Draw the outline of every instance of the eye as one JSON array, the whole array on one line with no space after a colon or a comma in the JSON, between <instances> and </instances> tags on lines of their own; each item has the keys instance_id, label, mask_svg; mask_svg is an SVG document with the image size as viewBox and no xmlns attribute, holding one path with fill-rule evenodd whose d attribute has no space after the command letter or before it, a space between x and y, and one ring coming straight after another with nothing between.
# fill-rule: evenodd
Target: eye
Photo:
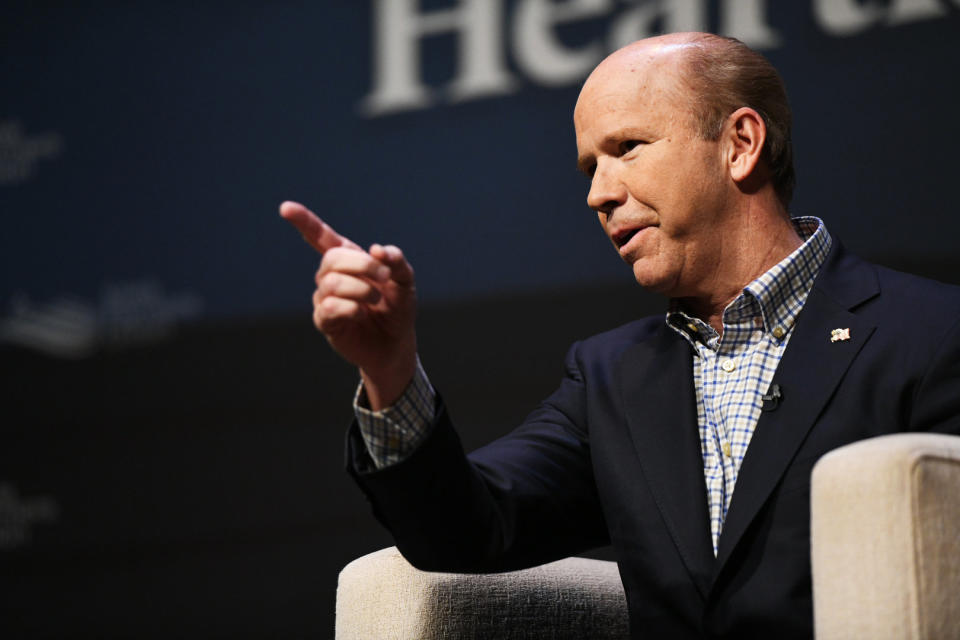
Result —
<instances>
[{"instance_id":1,"label":"eye","mask_svg":"<svg viewBox=\"0 0 960 640\"><path fill-rule=\"evenodd\" d=\"M639 146L645 143L641 140L627 140L620 143L619 146L620 155L624 155L628 153L638 146Z\"/></svg>"}]
</instances>

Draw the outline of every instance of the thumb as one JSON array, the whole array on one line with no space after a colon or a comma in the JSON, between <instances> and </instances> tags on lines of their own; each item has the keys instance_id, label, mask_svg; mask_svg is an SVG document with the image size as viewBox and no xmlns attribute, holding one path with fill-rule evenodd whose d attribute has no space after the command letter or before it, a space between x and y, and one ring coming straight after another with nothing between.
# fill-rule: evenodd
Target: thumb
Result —
<instances>
[{"instance_id":1,"label":"thumb","mask_svg":"<svg viewBox=\"0 0 960 640\"><path fill-rule=\"evenodd\" d=\"M413 268L405 258L401 250L397 247L393 245L388 245L384 246L377 244L373 244L370 249L370 255L388 267L391 273L391 279L403 286L409 286L413 285L415 280Z\"/></svg>"}]
</instances>

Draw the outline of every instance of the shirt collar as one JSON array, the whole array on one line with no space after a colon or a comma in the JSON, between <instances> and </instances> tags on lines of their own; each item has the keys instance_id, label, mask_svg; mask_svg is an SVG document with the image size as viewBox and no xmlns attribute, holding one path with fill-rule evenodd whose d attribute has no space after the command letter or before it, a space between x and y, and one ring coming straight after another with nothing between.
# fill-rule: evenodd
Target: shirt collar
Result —
<instances>
[{"instance_id":1,"label":"shirt collar","mask_svg":"<svg viewBox=\"0 0 960 640\"><path fill-rule=\"evenodd\" d=\"M755 314L758 306L764 330L778 341L784 339L790 332L832 245L832 239L823 222L818 217L797 217L791 220L803 243L792 253L743 288L743 292L726 307L723 314L724 324L743 318L744 314ZM692 317L682 311L676 299L670 301L670 306L666 316L666 323L694 346L698 340L716 350L720 337L713 328L698 318Z\"/></svg>"}]
</instances>

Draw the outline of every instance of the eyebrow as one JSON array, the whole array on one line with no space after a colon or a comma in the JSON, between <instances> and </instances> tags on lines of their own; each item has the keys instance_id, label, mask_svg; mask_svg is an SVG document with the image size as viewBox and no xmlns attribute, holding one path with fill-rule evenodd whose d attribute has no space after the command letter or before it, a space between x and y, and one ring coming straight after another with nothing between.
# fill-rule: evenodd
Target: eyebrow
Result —
<instances>
[{"instance_id":1,"label":"eyebrow","mask_svg":"<svg viewBox=\"0 0 960 640\"><path fill-rule=\"evenodd\" d=\"M577 158L577 170L581 173L589 177L589 168L594 162L593 156L584 155Z\"/></svg>"}]
</instances>

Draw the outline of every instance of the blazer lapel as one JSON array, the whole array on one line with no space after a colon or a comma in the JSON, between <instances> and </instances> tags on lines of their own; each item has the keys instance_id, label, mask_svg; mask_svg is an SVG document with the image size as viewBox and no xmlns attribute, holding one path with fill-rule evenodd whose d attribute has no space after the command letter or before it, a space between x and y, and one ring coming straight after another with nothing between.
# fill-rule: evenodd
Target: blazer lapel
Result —
<instances>
[{"instance_id":1,"label":"blazer lapel","mask_svg":"<svg viewBox=\"0 0 960 640\"><path fill-rule=\"evenodd\" d=\"M629 429L643 473L678 551L702 595L706 598L713 571L714 560L711 543L701 449L692 379L692 354L688 344L664 325L654 337L633 346L625 352L620 364L624 406Z\"/></svg>"},{"instance_id":2,"label":"blazer lapel","mask_svg":"<svg viewBox=\"0 0 960 640\"><path fill-rule=\"evenodd\" d=\"M879 293L876 274L868 264L845 254L837 242L799 317L792 336L772 382L780 385L784 396L778 410L761 414L741 467L719 543L715 575L719 575L740 539L771 493L853 360L870 337L875 327L848 310ZM837 328L849 328L849 339L831 342L831 331Z\"/></svg>"}]
</instances>

